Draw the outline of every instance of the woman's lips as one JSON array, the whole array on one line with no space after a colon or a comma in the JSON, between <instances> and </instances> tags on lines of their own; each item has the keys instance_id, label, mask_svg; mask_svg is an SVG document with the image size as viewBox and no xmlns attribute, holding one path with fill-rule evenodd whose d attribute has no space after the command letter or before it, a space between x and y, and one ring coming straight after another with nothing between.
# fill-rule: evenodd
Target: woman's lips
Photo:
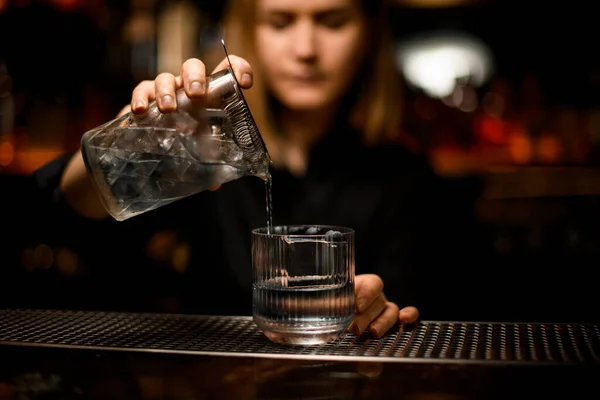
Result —
<instances>
[{"instance_id":1,"label":"woman's lips","mask_svg":"<svg viewBox=\"0 0 600 400\"><path fill-rule=\"evenodd\" d=\"M324 76L320 74L309 74L303 75L297 74L299 75L289 75L288 77L289 81L300 84L313 84L322 82L324 80Z\"/></svg>"},{"instance_id":2,"label":"woman's lips","mask_svg":"<svg viewBox=\"0 0 600 400\"><path fill-rule=\"evenodd\" d=\"M283 76L284 77L293 80L297 80L301 81L304 80L308 81L319 80L324 79L325 75L322 71L317 70L319 69L305 68L300 68L296 69L290 69L286 71L281 71Z\"/></svg>"}]
</instances>

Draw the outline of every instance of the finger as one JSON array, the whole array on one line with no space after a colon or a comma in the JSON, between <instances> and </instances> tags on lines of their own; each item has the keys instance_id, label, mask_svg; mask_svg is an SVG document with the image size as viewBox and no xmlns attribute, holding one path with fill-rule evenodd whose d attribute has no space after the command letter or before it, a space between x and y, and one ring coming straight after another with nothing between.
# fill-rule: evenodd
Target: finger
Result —
<instances>
[{"instance_id":1,"label":"finger","mask_svg":"<svg viewBox=\"0 0 600 400\"><path fill-rule=\"evenodd\" d=\"M408 306L410 307L405 307L399 311L399 318L402 323L407 323L409 324L417 322L419 318L419 312L417 308L412 306Z\"/></svg>"},{"instance_id":2,"label":"finger","mask_svg":"<svg viewBox=\"0 0 600 400\"><path fill-rule=\"evenodd\" d=\"M374 320L382 313L385 307L387 301L382 292L371 304L369 308L362 313L358 314L355 318L351 326L352 331L355 335L360 336L366 329L371 323Z\"/></svg>"},{"instance_id":3,"label":"finger","mask_svg":"<svg viewBox=\"0 0 600 400\"><path fill-rule=\"evenodd\" d=\"M185 61L182 65L180 73L182 81L181 83L188 97L196 97L201 96L205 93L206 83L206 68L204 63L200 60L196 58L192 58Z\"/></svg>"},{"instance_id":4,"label":"finger","mask_svg":"<svg viewBox=\"0 0 600 400\"><path fill-rule=\"evenodd\" d=\"M372 274L362 274L355 277L355 286L356 308L357 312L360 313L364 311L371 306L372 302L383 292L383 281L379 276Z\"/></svg>"},{"instance_id":5,"label":"finger","mask_svg":"<svg viewBox=\"0 0 600 400\"><path fill-rule=\"evenodd\" d=\"M240 57L233 55L229 55L229 59L231 62L231 67L235 74L237 80L242 88L246 89L251 87L253 83L253 73L252 68L248 62L244 59ZM213 71L213 73L224 69L230 66L230 64L227 58L226 58L221 61Z\"/></svg>"},{"instance_id":6,"label":"finger","mask_svg":"<svg viewBox=\"0 0 600 400\"><path fill-rule=\"evenodd\" d=\"M214 191L218 190L221 186L220 184L209 188L207 189L210 191Z\"/></svg>"},{"instance_id":7,"label":"finger","mask_svg":"<svg viewBox=\"0 0 600 400\"><path fill-rule=\"evenodd\" d=\"M176 102L176 94L175 92L177 85L174 75L170 73L161 73L156 78L154 82L157 103L160 111L164 113L175 111L177 107Z\"/></svg>"},{"instance_id":8,"label":"finger","mask_svg":"<svg viewBox=\"0 0 600 400\"><path fill-rule=\"evenodd\" d=\"M377 338L382 336L398 321L399 315L399 307L395 303L391 302L387 302L382 312L369 326L369 331L371 335Z\"/></svg>"},{"instance_id":9,"label":"finger","mask_svg":"<svg viewBox=\"0 0 600 400\"><path fill-rule=\"evenodd\" d=\"M146 80L138 84L134 89L132 93L131 105L131 109L134 113L139 114L144 112L147 110L149 102L153 101L155 98L155 92L154 81Z\"/></svg>"}]
</instances>

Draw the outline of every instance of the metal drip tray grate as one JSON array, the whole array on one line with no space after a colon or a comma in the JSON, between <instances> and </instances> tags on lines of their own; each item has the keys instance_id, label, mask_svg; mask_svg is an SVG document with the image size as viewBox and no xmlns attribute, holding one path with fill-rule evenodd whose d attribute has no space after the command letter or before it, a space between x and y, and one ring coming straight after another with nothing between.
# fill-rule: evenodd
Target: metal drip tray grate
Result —
<instances>
[{"instance_id":1,"label":"metal drip tray grate","mask_svg":"<svg viewBox=\"0 0 600 400\"><path fill-rule=\"evenodd\" d=\"M598 363L600 355L600 324L548 324L437 322L425 321L411 328L397 327L380 339L371 338L367 333L359 338L349 333L337 341L322 346L310 347L277 345L270 342L257 328L250 317L233 317L78 311L34 310L0 310L0 344L67 347L112 350L127 350L200 354L268 357L338 359L374 358L385 362L404 361L505 362L511 363L530 362L559 363Z\"/></svg>"}]
</instances>

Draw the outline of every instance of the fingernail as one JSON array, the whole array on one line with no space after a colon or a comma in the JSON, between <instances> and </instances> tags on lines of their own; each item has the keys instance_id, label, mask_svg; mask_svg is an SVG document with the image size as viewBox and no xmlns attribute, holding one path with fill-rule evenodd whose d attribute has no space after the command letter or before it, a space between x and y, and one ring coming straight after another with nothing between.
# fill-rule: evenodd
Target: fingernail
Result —
<instances>
[{"instance_id":1,"label":"fingernail","mask_svg":"<svg viewBox=\"0 0 600 400\"><path fill-rule=\"evenodd\" d=\"M243 73L241 81L242 85L247 86L248 86L252 83L252 79L249 73Z\"/></svg>"},{"instance_id":2,"label":"fingernail","mask_svg":"<svg viewBox=\"0 0 600 400\"><path fill-rule=\"evenodd\" d=\"M197 81L194 81L190 83L188 89L191 94L202 94L204 91L204 86L201 82Z\"/></svg>"},{"instance_id":3,"label":"fingernail","mask_svg":"<svg viewBox=\"0 0 600 400\"><path fill-rule=\"evenodd\" d=\"M136 111L144 107L144 102L140 100L135 100L132 106L132 110L135 111Z\"/></svg>"},{"instance_id":4,"label":"fingernail","mask_svg":"<svg viewBox=\"0 0 600 400\"><path fill-rule=\"evenodd\" d=\"M355 326L355 321L353 321L349 326L347 329L349 331L354 332Z\"/></svg>"},{"instance_id":5,"label":"fingernail","mask_svg":"<svg viewBox=\"0 0 600 400\"><path fill-rule=\"evenodd\" d=\"M172 97L170 95L166 95L162 97L162 106L165 107L170 107L174 106L174 102Z\"/></svg>"},{"instance_id":6,"label":"fingernail","mask_svg":"<svg viewBox=\"0 0 600 400\"><path fill-rule=\"evenodd\" d=\"M374 326L370 326L369 328L369 332L370 332L372 336L377 337L377 338L380 337L380 331L378 327Z\"/></svg>"},{"instance_id":7,"label":"fingernail","mask_svg":"<svg viewBox=\"0 0 600 400\"><path fill-rule=\"evenodd\" d=\"M355 322L352 330L353 332L356 336L360 336L363 332L364 329L360 326L360 324Z\"/></svg>"},{"instance_id":8,"label":"fingernail","mask_svg":"<svg viewBox=\"0 0 600 400\"><path fill-rule=\"evenodd\" d=\"M364 299L357 299L356 304L357 311L360 312L364 311L364 310L366 306L366 300Z\"/></svg>"}]
</instances>

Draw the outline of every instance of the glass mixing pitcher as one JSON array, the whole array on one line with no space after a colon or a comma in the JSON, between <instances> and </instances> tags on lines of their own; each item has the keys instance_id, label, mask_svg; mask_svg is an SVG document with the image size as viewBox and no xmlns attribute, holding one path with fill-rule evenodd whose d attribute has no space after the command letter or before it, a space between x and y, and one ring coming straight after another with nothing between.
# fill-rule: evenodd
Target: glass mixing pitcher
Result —
<instances>
[{"instance_id":1,"label":"glass mixing pitcher","mask_svg":"<svg viewBox=\"0 0 600 400\"><path fill-rule=\"evenodd\" d=\"M81 150L86 168L104 206L112 217L120 221L124 220L218 185L246 176L256 176L266 181L270 179L269 169L270 161L269 155L235 77L230 67L207 77L205 98L201 99L189 99L182 88L177 91L177 111L164 114L160 112L155 101L150 104L147 112L142 115L136 115L131 112L85 133L81 141Z\"/></svg>"}]
</instances>

